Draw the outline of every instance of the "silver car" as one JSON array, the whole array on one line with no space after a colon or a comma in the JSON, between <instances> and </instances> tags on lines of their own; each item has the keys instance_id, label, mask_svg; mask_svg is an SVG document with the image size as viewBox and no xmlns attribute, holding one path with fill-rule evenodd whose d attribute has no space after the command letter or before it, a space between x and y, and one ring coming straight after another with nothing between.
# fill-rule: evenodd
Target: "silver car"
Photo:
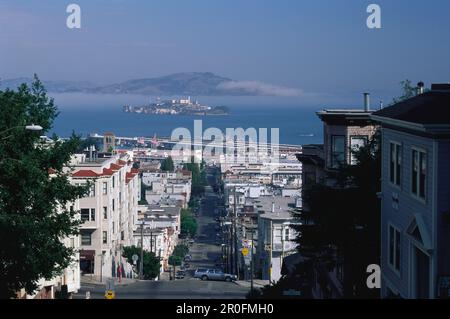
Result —
<instances>
[{"instance_id":1,"label":"silver car","mask_svg":"<svg viewBox=\"0 0 450 319\"><path fill-rule=\"evenodd\" d=\"M194 274L194 278L198 278L202 280L217 280L230 282L236 280L237 280L237 276L235 275L225 273L221 270L217 269L210 269L200 268L196 270Z\"/></svg>"}]
</instances>

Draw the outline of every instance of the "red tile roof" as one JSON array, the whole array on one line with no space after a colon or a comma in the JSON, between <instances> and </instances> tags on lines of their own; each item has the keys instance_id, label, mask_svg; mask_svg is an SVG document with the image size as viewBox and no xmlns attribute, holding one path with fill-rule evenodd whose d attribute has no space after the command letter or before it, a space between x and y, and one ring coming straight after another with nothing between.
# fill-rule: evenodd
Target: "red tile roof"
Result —
<instances>
[{"instance_id":1,"label":"red tile roof","mask_svg":"<svg viewBox=\"0 0 450 319\"><path fill-rule=\"evenodd\" d=\"M115 173L114 171L110 169L104 168L102 174L104 176L111 176Z\"/></svg>"},{"instance_id":2,"label":"red tile roof","mask_svg":"<svg viewBox=\"0 0 450 319\"><path fill-rule=\"evenodd\" d=\"M121 166L113 163L110 165L110 169L116 171L121 169L123 167Z\"/></svg>"},{"instance_id":3,"label":"red tile roof","mask_svg":"<svg viewBox=\"0 0 450 319\"><path fill-rule=\"evenodd\" d=\"M51 168L48 169L48 174L51 175L52 174L56 174L57 172L57 171Z\"/></svg>"},{"instance_id":4,"label":"red tile roof","mask_svg":"<svg viewBox=\"0 0 450 319\"><path fill-rule=\"evenodd\" d=\"M91 170L79 170L72 174L72 177L81 178L86 178L99 177L100 175Z\"/></svg>"},{"instance_id":5,"label":"red tile roof","mask_svg":"<svg viewBox=\"0 0 450 319\"><path fill-rule=\"evenodd\" d=\"M127 184L138 174L131 172L127 172L126 175L126 184Z\"/></svg>"},{"instance_id":6,"label":"red tile roof","mask_svg":"<svg viewBox=\"0 0 450 319\"><path fill-rule=\"evenodd\" d=\"M122 165L123 166L127 164L128 163L124 161L119 159L117 163L119 164L117 165Z\"/></svg>"}]
</instances>

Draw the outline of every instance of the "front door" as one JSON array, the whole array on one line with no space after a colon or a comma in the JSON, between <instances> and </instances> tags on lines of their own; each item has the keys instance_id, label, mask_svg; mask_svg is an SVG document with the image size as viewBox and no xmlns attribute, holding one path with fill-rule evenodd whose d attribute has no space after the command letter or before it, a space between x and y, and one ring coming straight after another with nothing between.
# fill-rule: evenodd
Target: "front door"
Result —
<instances>
[{"instance_id":1,"label":"front door","mask_svg":"<svg viewBox=\"0 0 450 319\"><path fill-rule=\"evenodd\" d=\"M419 299L426 299L430 298L430 266L429 257L423 252L419 248L414 247L415 255L415 297Z\"/></svg>"}]
</instances>

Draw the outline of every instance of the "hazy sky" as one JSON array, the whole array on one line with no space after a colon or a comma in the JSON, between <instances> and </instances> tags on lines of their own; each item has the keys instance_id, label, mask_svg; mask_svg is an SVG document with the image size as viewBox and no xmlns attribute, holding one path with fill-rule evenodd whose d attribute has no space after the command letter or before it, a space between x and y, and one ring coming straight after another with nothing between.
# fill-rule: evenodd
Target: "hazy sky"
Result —
<instances>
[{"instance_id":1,"label":"hazy sky","mask_svg":"<svg viewBox=\"0 0 450 319\"><path fill-rule=\"evenodd\" d=\"M398 92L398 81L408 78L415 82L422 80L428 85L432 82L450 82L450 1L446 0L373 0L369 1L351 0L317 0L313 1L291 0L107 0L36 0L0 0L0 78L28 76L35 72L45 80L88 80L104 84L136 78L151 77L186 71L208 71L237 80L259 81L302 90L311 96L355 96L367 90L384 97ZM382 11L382 30L369 30L366 25L366 8L371 3L380 4ZM78 30L66 28L66 6L71 3L79 4L82 11L82 28Z\"/></svg>"}]
</instances>

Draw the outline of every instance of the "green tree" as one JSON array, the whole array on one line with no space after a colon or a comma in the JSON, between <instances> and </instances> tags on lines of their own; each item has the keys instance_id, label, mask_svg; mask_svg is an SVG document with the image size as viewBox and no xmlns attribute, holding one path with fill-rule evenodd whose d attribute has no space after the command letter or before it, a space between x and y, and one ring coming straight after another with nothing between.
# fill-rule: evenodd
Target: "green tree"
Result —
<instances>
[{"instance_id":1,"label":"green tree","mask_svg":"<svg viewBox=\"0 0 450 319\"><path fill-rule=\"evenodd\" d=\"M172 254L173 255L178 256L182 258L183 258L188 254L189 250L188 246L186 245L180 244L176 246L175 246L174 250Z\"/></svg>"},{"instance_id":2,"label":"green tree","mask_svg":"<svg viewBox=\"0 0 450 319\"><path fill-rule=\"evenodd\" d=\"M192 195L195 196L199 196L203 194L204 192L204 188L207 184L206 171L205 172L203 161L201 167L200 167L198 163L195 163L194 158L195 157L191 157L191 161L187 163L184 164L183 169L185 169L191 171L192 175Z\"/></svg>"},{"instance_id":3,"label":"green tree","mask_svg":"<svg viewBox=\"0 0 450 319\"><path fill-rule=\"evenodd\" d=\"M173 160L171 156L168 157L162 161L161 165L161 169L162 171L166 171L173 172L174 170L174 164Z\"/></svg>"},{"instance_id":4,"label":"green tree","mask_svg":"<svg viewBox=\"0 0 450 319\"><path fill-rule=\"evenodd\" d=\"M193 237L196 235L198 226L196 220L192 214L191 210L189 209L182 209L181 212L181 224L180 228L181 234L186 235Z\"/></svg>"},{"instance_id":5,"label":"green tree","mask_svg":"<svg viewBox=\"0 0 450 319\"><path fill-rule=\"evenodd\" d=\"M175 278L176 272L176 268L177 266L181 266L182 261L182 257L175 255L172 254L169 258L168 262L173 268L173 278Z\"/></svg>"},{"instance_id":6,"label":"green tree","mask_svg":"<svg viewBox=\"0 0 450 319\"><path fill-rule=\"evenodd\" d=\"M160 273L160 258L155 255L155 253L144 250L143 255L143 271L144 279L149 280L156 278ZM133 264L132 256L134 255L141 256L141 248L133 245L134 246L127 246L123 248L122 256L127 259L128 264ZM136 266L134 266L136 273L140 273L140 267L141 263L138 259Z\"/></svg>"},{"instance_id":7,"label":"green tree","mask_svg":"<svg viewBox=\"0 0 450 319\"><path fill-rule=\"evenodd\" d=\"M64 169L81 142L78 136L73 135L68 141L60 142L55 135L52 144L42 144L40 136L50 130L58 112L53 100L48 97L42 84L35 74L31 88L24 83L16 91L10 90L0 91L0 255L0 298L11 298L22 288L31 294L37 289L37 281L42 278L50 279L58 275L74 261L74 249L64 245L62 239L78 234L79 220L71 205L76 199L85 196L89 187L70 185L69 173ZM25 130L24 126L32 123L42 126L43 131L38 133Z\"/></svg>"},{"instance_id":8,"label":"green tree","mask_svg":"<svg viewBox=\"0 0 450 319\"><path fill-rule=\"evenodd\" d=\"M410 98L416 95L417 91L417 87L412 85L412 82L408 79L401 81L400 83L402 90L403 93L402 96L398 97L393 99L393 103L397 103Z\"/></svg>"},{"instance_id":9,"label":"green tree","mask_svg":"<svg viewBox=\"0 0 450 319\"><path fill-rule=\"evenodd\" d=\"M148 203L146 199L146 190L151 190L152 188L152 187L145 184L144 183L141 178L141 200L139 201L139 205L148 205Z\"/></svg>"}]
</instances>

